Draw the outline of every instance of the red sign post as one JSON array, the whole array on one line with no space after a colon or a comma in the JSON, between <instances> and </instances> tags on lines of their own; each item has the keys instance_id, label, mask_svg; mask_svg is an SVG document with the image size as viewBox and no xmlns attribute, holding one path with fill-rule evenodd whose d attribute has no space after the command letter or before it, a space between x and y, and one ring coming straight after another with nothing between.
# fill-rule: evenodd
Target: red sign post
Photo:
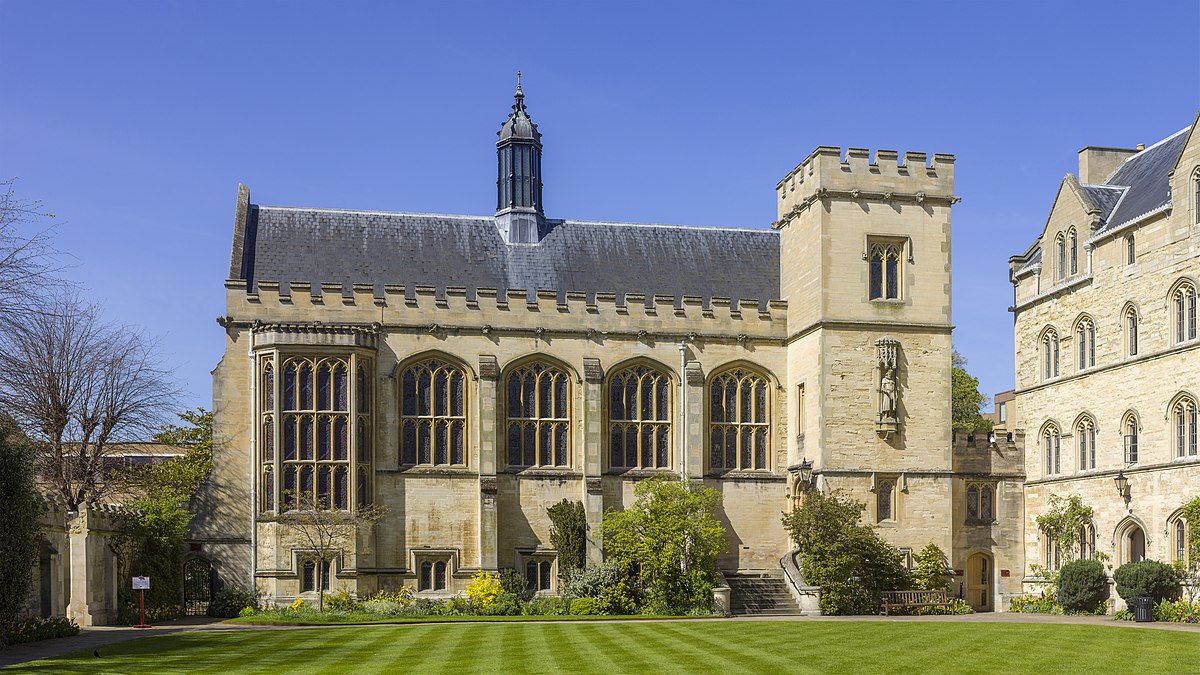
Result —
<instances>
[{"instance_id":1,"label":"red sign post","mask_svg":"<svg viewBox=\"0 0 1200 675\"><path fill-rule=\"evenodd\" d=\"M132 589L139 591L139 609L140 623L134 626L136 628L148 628L152 627L145 622L144 600L144 592L150 588L150 577L146 576L136 576L132 578Z\"/></svg>"}]
</instances>

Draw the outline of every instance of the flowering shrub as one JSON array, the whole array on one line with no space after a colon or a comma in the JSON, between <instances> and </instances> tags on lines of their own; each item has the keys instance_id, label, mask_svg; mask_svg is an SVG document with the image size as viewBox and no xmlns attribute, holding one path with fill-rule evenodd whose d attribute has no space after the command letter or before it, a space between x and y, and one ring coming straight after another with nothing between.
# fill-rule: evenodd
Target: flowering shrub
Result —
<instances>
[{"instance_id":1,"label":"flowering shrub","mask_svg":"<svg viewBox=\"0 0 1200 675\"><path fill-rule=\"evenodd\" d=\"M291 604L288 608L289 611L294 612L298 612L302 610L305 606L305 601L301 598L296 598Z\"/></svg>"},{"instance_id":2,"label":"flowering shrub","mask_svg":"<svg viewBox=\"0 0 1200 675\"><path fill-rule=\"evenodd\" d=\"M472 605L481 609L486 609L491 606L504 591L499 574L481 571L475 574L467 586L465 592Z\"/></svg>"},{"instance_id":3,"label":"flowering shrub","mask_svg":"<svg viewBox=\"0 0 1200 675\"><path fill-rule=\"evenodd\" d=\"M1031 594L1024 594L1013 598L1010 603L1009 611L1020 613L1064 614L1064 608L1058 603L1056 593L1052 590L1046 590L1037 595Z\"/></svg>"},{"instance_id":4,"label":"flowering shrub","mask_svg":"<svg viewBox=\"0 0 1200 675\"><path fill-rule=\"evenodd\" d=\"M1153 615L1156 621L1191 623L1200 623L1200 602L1190 602L1184 599L1174 600L1164 599L1154 607Z\"/></svg>"}]
</instances>

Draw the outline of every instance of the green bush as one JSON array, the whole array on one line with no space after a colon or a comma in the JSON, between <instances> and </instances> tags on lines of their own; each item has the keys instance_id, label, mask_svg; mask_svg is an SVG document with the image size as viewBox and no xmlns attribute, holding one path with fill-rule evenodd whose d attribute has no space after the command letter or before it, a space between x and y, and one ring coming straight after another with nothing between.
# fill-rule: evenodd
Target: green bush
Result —
<instances>
[{"instance_id":1,"label":"green bush","mask_svg":"<svg viewBox=\"0 0 1200 675\"><path fill-rule=\"evenodd\" d=\"M559 575L563 576L570 571L584 567L586 554L586 513L582 502L574 502L564 499L549 508L547 514L551 522L550 540L557 552Z\"/></svg>"},{"instance_id":2,"label":"green bush","mask_svg":"<svg viewBox=\"0 0 1200 675\"><path fill-rule=\"evenodd\" d=\"M914 588L922 590L950 590L951 585L948 561L944 551L934 543L931 542L915 556L916 568L912 575L912 581Z\"/></svg>"},{"instance_id":3,"label":"green bush","mask_svg":"<svg viewBox=\"0 0 1200 675\"><path fill-rule=\"evenodd\" d=\"M221 618L230 618L240 616L241 611L246 608L258 609L258 600L255 594L236 587L230 587L217 592L210 603L208 610L209 616Z\"/></svg>"},{"instance_id":4,"label":"green bush","mask_svg":"<svg viewBox=\"0 0 1200 675\"><path fill-rule=\"evenodd\" d=\"M503 592L485 607L479 608L478 611L481 615L494 616L514 616L522 614L522 604L520 599L512 593Z\"/></svg>"},{"instance_id":5,"label":"green bush","mask_svg":"<svg viewBox=\"0 0 1200 675\"><path fill-rule=\"evenodd\" d=\"M599 607L597 601L591 598L578 598L570 602L570 614L584 616L600 614Z\"/></svg>"},{"instance_id":6,"label":"green bush","mask_svg":"<svg viewBox=\"0 0 1200 675\"><path fill-rule=\"evenodd\" d=\"M558 616L570 614L570 607L571 601L566 598L550 596L535 598L522 605L522 614L529 616Z\"/></svg>"},{"instance_id":7,"label":"green bush","mask_svg":"<svg viewBox=\"0 0 1200 675\"><path fill-rule=\"evenodd\" d=\"M1175 570L1171 566L1155 560L1145 560L1138 562L1124 564L1117 568L1113 575L1117 592L1127 603L1136 597L1150 597L1157 603L1166 598L1172 598L1177 595L1179 583Z\"/></svg>"},{"instance_id":8,"label":"green bush","mask_svg":"<svg viewBox=\"0 0 1200 675\"><path fill-rule=\"evenodd\" d=\"M534 596L534 591L528 587L527 579L524 574L517 570L512 568L503 568L499 570L500 583L503 591L515 595L523 601L528 601Z\"/></svg>"},{"instance_id":9,"label":"green bush","mask_svg":"<svg viewBox=\"0 0 1200 675\"><path fill-rule=\"evenodd\" d=\"M252 607L245 607L238 613L238 617L244 618L254 616L258 614L258 610Z\"/></svg>"},{"instance_id":10,"label":"green bush","mask_svg":"<svg viewBox=\"0 0 1200 675\"><path fill-rule=\"evenodd\" d=\"M1105 602L1108 596L1108 582L1104 567L1098 560L1075 560L1063 564L1060 569L1057 584L1057 595L1058 601L1066 611L1094 613L1101 604Z\"/></svg>"},{"instance_id":11,"label":"green bush","mask_svg":"<svg viewBox=\"0 0 1200 675\"><path fill-rule=\"evenodd\" d=\"M1200 602L1193 602L1183 599L1174 600L1164 599L1155 605L1153 613L1155 620L1165 622L1200 623Z\"/></svg>"},{"instance_id":12,"label":"green bush","mask_svg":"<svg viewBox=\"0 0 1200 675\"><path fill-rule=\"evenodd\" d=\"M351 612L356 611L359 607L359 603L352 592L344 588L333 592L325 594L324 602L324 606L327 610L339 612Z\"/></svg>"},{"instance_id":13,"label":"green bush","mask_svg":"<svg viewBox=\"0 0 1200 675\"><path fill-rule=\"evenodd\" d=\"M65 617L50 617L46 618L31 618L14 622L6 633L5 640L6 644L15 644L76 635L80 632L79 626L72 620Z\"/></svg>"},{"instance_id":14,"label":"green bush","mask_svg":"<svg viewBox=\"0 0 1200 675\"><path fill-rule=\"evenodd\" d=\"M20 614L31 586L32 578L30 570L36 563L41 536L38 520L42 508L35 487L33 451L23 436L5 414L0 413L0 501L4 506L4 526L0 531L0 632L0 638L20 632Z\"/></svg>"}]
</instances>

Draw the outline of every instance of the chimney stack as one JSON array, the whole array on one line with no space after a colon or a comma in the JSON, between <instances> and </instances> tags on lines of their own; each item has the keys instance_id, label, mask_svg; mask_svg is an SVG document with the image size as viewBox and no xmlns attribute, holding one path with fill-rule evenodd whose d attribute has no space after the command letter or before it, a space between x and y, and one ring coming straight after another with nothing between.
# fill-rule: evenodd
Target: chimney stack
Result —
<instances>
[{"instance_id":1,"label":"chimney stack","mask_svg":"<svg viewBox=\"0 0 1200 675\"><path fill-rule=\"evenodd\" d=\"M1137 149L1118 148L1094 146L1088 146L1079 151L1079 167L1078 178L1080 183L1087 184L1095 184L1102 183L1127 159L1145 147L1140 144Z\"/></svg>"}]
</instances>

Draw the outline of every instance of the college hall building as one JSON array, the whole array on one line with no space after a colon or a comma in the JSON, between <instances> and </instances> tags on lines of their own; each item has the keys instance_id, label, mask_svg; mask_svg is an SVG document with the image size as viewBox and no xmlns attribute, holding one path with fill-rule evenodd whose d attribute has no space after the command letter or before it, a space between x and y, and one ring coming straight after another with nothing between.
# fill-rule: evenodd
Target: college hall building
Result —
<instances>
[{"instance_id":1,"label":"college hall building","mask_svg":"<svg viewBox=\"0 0 1200 675\"><path fill-rule=\"evenodd\" d=\"M1187 560L1188 525L1179 508L1200 493L1200 455L1197 448L1197 405L1200 398L1200 341L1197 332L1197 292L1200 281L1200 134L1195 123L1154 144L1132 148L1087 147L1080 151L1078 176L1067 174L1061 183L1043 231L1026 252L1010 259L1010 275L1014 288L1016 391L1007 417L1026 432L1027 444L1024 534L1027 581L1038 581L1041 568L1056 569L1066 557L1108 555L1113 566L1146 558L1169 562ZM1035 523L1051 496L1079 495L1095 514L1072 541L1052 541Z\"/></svg>"},{"instance_id":2,"label":"college hall building","mask_svg":"<svg viewBox=\"0 0 1200 675\"><path fill-rule=\"evenodd\" d=\"M1036 479L1032 504L1058 488L1025 465L1023 428L971 437L951 433L951 213L955 196L953 155L819 146L776 184L778 219L769 229L712 228L587 221L548 217L543 209L542 140L519 89L498 134L495 215L473 216L267 206L252 202L248 188L239 185L225 315L226 352L213 374L218 450L209 507L194 524L192 555L211 562L222 583L256 587L282 604L315 591L317 574L361 595L406 584L429 596L457 593L476 570L519 569L536 588L554 592L557 577L546 509L563 498L584 503L589 523L589 558L599 560L602 543L594 538L604 511L629 504L636 481L660 473L681 474L720 491L729 547L717 562L725 573L789 570L791 545L779 519L805 489L839 490L868 505L866 515L899 550L910 553L933 541L949 554L957 588L981 611L1004 606L1026 578L1027 549L1038 539L1023 491L1026 470ZM340 509L375 502L387 511L326 570L318 570L303 540L277 521L298 496ZM1018 369L1036 369L1024 355L1023 318L1068 299L1045 280L1041 291L1018 291ZM1039 416L1052 390L1018 376L1021 418ZM1186 378L1185 368L1150 356L1153 339L1148 333L1138 363ZM1099 245L1088 256L1088 283L1100 286L1100 273ZM1077 237L1093 242L1097 220L1078 220ZM1096 430L1118 423L1095 401ZM1066 435L1076 419L1056 410L1050 416ZM1117 309L1090 308L1098 327ZM1148 321L1155 311L1149 294L1137 305ZM1196 263L1162 249L1176 268ZM801 580L782 575L803 601ZM1156 437L1147 429L1142 446L1148 454ZM1116 328L1095 333L1115 341Z\"/></svg>"}]
</instances>

